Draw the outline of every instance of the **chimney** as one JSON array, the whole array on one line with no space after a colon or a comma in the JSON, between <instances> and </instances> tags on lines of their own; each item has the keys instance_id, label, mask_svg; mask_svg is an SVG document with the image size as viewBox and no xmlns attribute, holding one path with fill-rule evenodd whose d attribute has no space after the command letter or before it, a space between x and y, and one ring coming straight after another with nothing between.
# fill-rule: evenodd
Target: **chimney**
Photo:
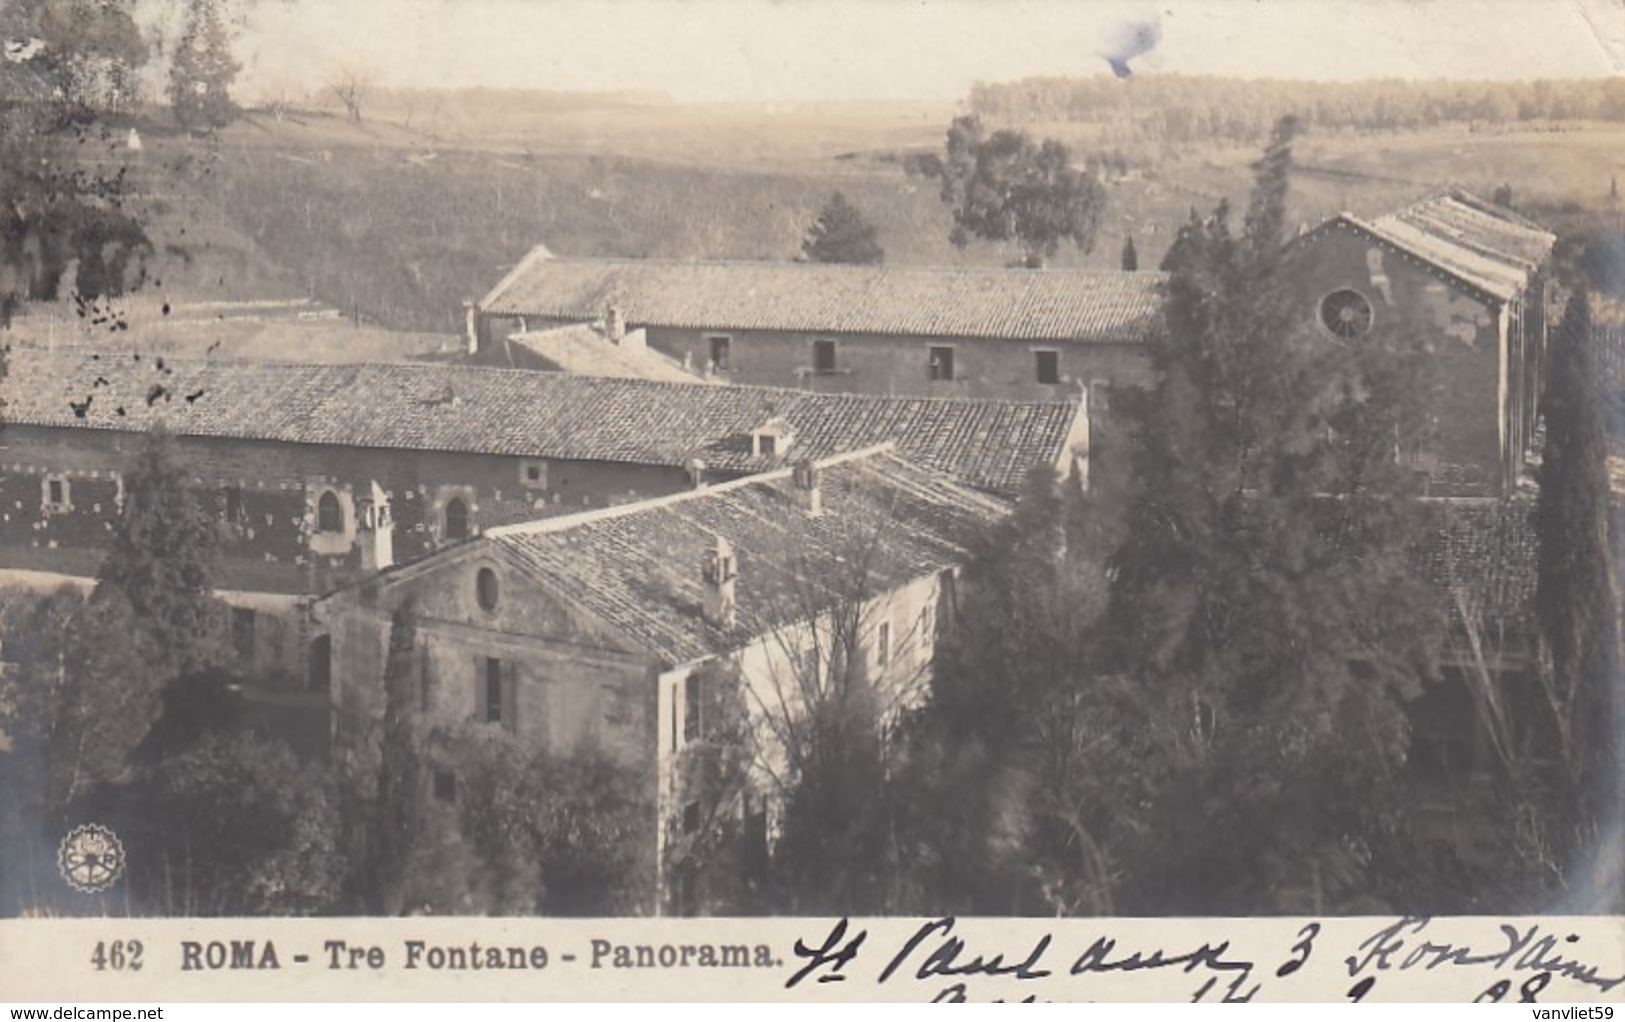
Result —
<instances>
[{"instance_id":1,"label":"chimney","mask_svg":"<svg viewBox=\"0 0 1625 1022\"><path fill-rule=\"evenodd\" d=\"M716 536L713 548L707 553L702 569L705 590L703 611L706 621L719 628L726 629L732 628L736 621L735 586L738 573L737 561L730 544L720 536Z\"/></svg>"},{"instance_id":2,"label":"chimney","mask_svg":"<svg viewBox=\"0 0 1625 1022\"><path fill-rule=\"evenodd\" d=\"M607 309L604 317L606 336L613 343L619 344L626 337L626 326L624 314L619 305L612 304Z\"/></svg>"},{"instance_id":3,"label":"chimney","mask_svg":"<svg viewBox=\"0 0 1625 1022\"><path fill-rule=\"evenodd\" d=\"M697 457L690 457L685 464L685 468L689 476L690 482L694 489L704 488L706 484L706 474L708 467L704 460Z\"/></svg>"},{"instance_id":4,"label":"chimney","mask_svg":"<svg viewBox=\"0 0 1625 1022\"><path fill-rule=\"evenodd\" d=\"M463 305L465 316L465 340L466 354L470 356L479 355L478 316L478 308L472 300L464 300Z\"/></svg>"},{"instance_id":5,"label":"chimney","mask_svg":"<svg viewBox=\"0 0 1625 1022\"><path fill-rule=\"evenodd\" d=\"M818 517L822 514L821 491L820 486L822 469L808 458L796 463L792 471L793 490L797 505L803 510L808 517Z\"/></svg>"},{"instance_id":6,"label":"chimney","mask_svg":"<svg viewBox=\"0 0 1625 1022\"><path fill-rule=\"evenodd\" d=\"M377 483L372 482L367 496L359 498L356 506L357 526L357 537L362 571L367 574L377 573L391 567L393 563L392 537L393 529L388 496Z\"/></svg>"}]
</instances>

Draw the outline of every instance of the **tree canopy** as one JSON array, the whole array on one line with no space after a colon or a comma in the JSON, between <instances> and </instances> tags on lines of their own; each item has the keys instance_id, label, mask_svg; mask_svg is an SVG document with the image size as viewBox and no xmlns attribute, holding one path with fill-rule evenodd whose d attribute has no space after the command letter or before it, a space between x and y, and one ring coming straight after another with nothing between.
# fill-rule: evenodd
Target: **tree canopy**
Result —
<instances>
[{"instance_id":1,"label":"tree canopy","mask_svg":"<svg viewBox=\"0 0 1625 1022\"><path fill-rule=\"evenodd\" d=\"M186 29L176 47L171 66L168 93L175 116L184 126L212 131L224 127L236 118L238 112L230 94L230 88L241 68L232 55L228 31L220 9L220 0L191 0Z\"/></svg>"},{"instance_id":2,"label":"tree canopy","mask_svg":"<svg viewBox=\"0 0 1625 1022\"><path fill-rule=\"evenodd\" d=\"M977 115L955 118L947 134L944 157L931 156L915 166L941 183L941 200L952 212L954 224L950 237L955 245L966 246L972 238L1020 245L1025 266L1039 267L1055 256L1064 241L1086 251L1092 249L1106 201L1105 189L1093 175L1075 168L1067 146L1050 138L1036 143L1022 131L1005 129L989 132Z\"/></svg>"},{"instance_id":3,"label":"tree canopy","mask_svg":"<svg viewBox=\"0 0 1625 1022\"><path fill-rule=\"evenodd\" d=\"M1157 382L1131 412L1137 429L1132 500L1111 611L1120 669L1136 679L1172 741L1161 753L1169 771L1168 787L1155 799L1163 862L1142 864L1139 906L1155 911L1321 911L1372 894L1371 856L1395 824L1390 793L1409 746L1403 702L1417 694L1428 669L1433 604L1407 561L1416 505L1408 476L1393 454L1395 437L1408 444L1419 426L1417 353L1372 344L1351 350L1298 330L1282 275L1284 212L1295 124L1284 120L1256 169L1255 189L1239 235L1232 232L1226 205L1185 225L1168 256L1167 331L1150 345Z\"/></svg>"},{"instance_id":4,"label":"tree canopy","mask_svg":"<svg viewBox=\"0 0 1625 1022\"><path fill-rule=\"evenodd\" d=\"M877 231L847 199L842 192L836 190L820 211L816 220L809 230L802 246L802 253L813 262L834 263L878 264L884 261L884 251L877 239Z\"/></svg>"}]
</instances>

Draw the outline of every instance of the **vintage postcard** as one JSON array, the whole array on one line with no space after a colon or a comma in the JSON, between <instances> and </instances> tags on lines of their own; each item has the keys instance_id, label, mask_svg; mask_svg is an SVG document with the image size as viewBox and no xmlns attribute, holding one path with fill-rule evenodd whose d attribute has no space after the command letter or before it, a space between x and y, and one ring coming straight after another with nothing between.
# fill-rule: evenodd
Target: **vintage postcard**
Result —
<instances>
[{"instance_id":1,"label":"vintage postcard","mask_svg":"<svg viewBox=\"0 0 1625 1022\"><path fill-rule=\"evenodd\" d=\"M701 1000L1472 1001L1594 1003L1625 1000L1625 205L1625 7L1616 0L1079 3L1057 0L10 0L0 11L0 998L15 1002Z\"/></svg>"}]
</instances>

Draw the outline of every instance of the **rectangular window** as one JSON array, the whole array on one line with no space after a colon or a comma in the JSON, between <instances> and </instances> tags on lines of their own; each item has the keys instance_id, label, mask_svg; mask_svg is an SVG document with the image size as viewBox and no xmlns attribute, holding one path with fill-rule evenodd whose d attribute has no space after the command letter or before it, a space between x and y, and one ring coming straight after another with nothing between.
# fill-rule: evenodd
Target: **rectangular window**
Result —
<instances>
[{"instance_id":1,"label":"rectangular window","mask_svg":"<svg viewBox=\"0 0 1625 1022\"><path fill-rule=\"evenodd\" d=\"M234 649L240 659L250 662L254 656L256 625L256 613L252 609L232 608L232 633Z\"/></svg>"},{"instance_id":2,"label":"rectangular window","mask_svg":"<svg viewBox=\"0 0 1625 1022\"><path fill-rule=\"evenodd\" d=\"M877 628L876 641L876 658L877 666L883 669L889 664L890 656L890 622L881 622Z\"/></svg>"},{"instance_id":3,"label":"rectangular window","mask_svg":"<svg viewBox=\"0 0 1625 1022\"><path fill-rule=\"evenodd\" d=\"M726 373L729 369L729 362L731 339L726 336L712 336L708 338L709 352L709 368L712 373Z\"/></svg>"},{"instance_id":4,"label":"rectangular window","mask_svg":"<svg viewBox=\"0 0 1625 1022\"><path fill-rule=\"evenodd\" d=\"M813 369L815 374L825 375L835 373L837 369L836 344L833 339L818 339L813 341Z\"/></svg>"},{"instance_id":5,"label":"rectangular window","mask_svg":"<svg viewBox=\"0 0 1625 1022\"><path fill-rule=\"evenodd\" d=\"M767 458L772 458L776 456L776 438L770 434L762 434L758 436L758 442L759 456Z\"/></svg>"},{"instance_id":6,"label":"rectangular window","mask_svg":"<svg viewBox=\"0 0 1625 1022\"><path fill-rule=\"evenodd\" d=\"M1060 382L1059 371L1059 352L1051 350L1039 350L1034 352L1036 364L1036 379L1039 384L1056 384Z\"/></svg>"},{"instance_id":7,"label":"rectangular window","mask_svg":"<svg viewBox=\"0 0 1625 1022\"><path fill-rule=\"evenodd\" d=\"M954 349L950 346L930 346L929 351L928 376L931 381L951 381L955 378L954 373Z\"/></svg>"},{"instance_id":8,"label":"rectangular window","mask_svg":"<svg viewBox=\"0 0 1625 1022\"><path fill-rule=\"evenodd\" d=\"M70 489L66 477L60 476L49 476L45 479L42 500L46 513L64 513L70 510Z\"/></svg>"},{"instance_id":9,"label":"rectangular window","mask_svg":"<svg viewBox=\"0 0 1625 1022\"><path fill-rule=\"evenodd\" d=\"M537 460L525 460L520 463L520 481L523 486L533 489L546 489L548 484L547 466L545 461Z\"/></svg>"},{"instance_id":10,"label":"rectangular window","mask_svg":"<svg viewBox=\"0 0 1625 1022\"><path fill-rule=\"evenodd\" d=\"M684 716L683 733L685 741L692 741L700 737L702 730L702 715L701 688L699 679L691 675L684 679Z\"/></svg>"},{"instance_id":11,"label":"rectangular window","mask_svg":"<svg viewBox=\"0 0 1625 1022\"><path fill-rule=\"evenodd\" d=\"M501 724L505 722L503 663L499 658L487 657L485 661L485 722Z\"/></svg>"},{"instance_id":12,"label":"rectangular window","mask_svg":"<svg viewBox=\"0 0 1625 1022\"><path fill-rule=\"evenodd\" d=\"M697 833L700 828L701 818L701 803L696 800L687 803L684 807L682 819L682 826L684 834L691 835Z\"/></svg>"},{"instance_id":13,"label":"rectangular window","mask_svg":"<svg viewBox=\"0 0 1625 1022\"><path fill-rule=\"evenodd\" d=\"M223 519L229 525L238 525L243 521L245 516L242 491L241 487L233 485L222 488Z\"/></svg>"}]
</instances>

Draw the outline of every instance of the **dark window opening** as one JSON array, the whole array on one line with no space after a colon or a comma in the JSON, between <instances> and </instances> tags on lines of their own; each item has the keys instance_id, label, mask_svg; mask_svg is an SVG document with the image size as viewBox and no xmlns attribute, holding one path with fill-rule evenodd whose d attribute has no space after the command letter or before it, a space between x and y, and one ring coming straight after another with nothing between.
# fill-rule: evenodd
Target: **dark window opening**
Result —
<instances>
[{"instance_id":1,"label":"dark window opening","mask_svg":"<svg viewBox=\"0 0 1625 1022\"><path fill-rule=\"evenodd\" d=\"M837 368L836 345L835 340L825 339L813 340L813 369L816 374L834 374Z\"/></svg>"},{"instance_id":2,"label":"dark window opening","mask_svg":"<svg viewBox=\"0 0 1625 1022\"><path fill-rule=\"evenodd\" d=\"M487 657L485 661L485 720L489 723L504 723L504 692L503 665L500 659Z\"/></svg>"},{"instance_id":3,"label":"dark window opening","mask_svg":"<svg viewBox=\"0 0 1625 1022\"><path fill-rule=\"evenodd\" d=\"M691 835L699 832L701 821L701 807L700 802L696 800L686 804L683 811L682 822L682 827L684 834Z\"/></svg>"},{"instance_id":4,"label":"dark window opening","mask_svg":"<svg viewBox=\"0 0 1625 1022\"><path fill-rule=\"evenodd\" d=\"M1041 384L1059 384L1059 353L1055 351L1035 351L1037 382Z\"/></svg>"},{"instance_id":5,"label":"dark window opening","mask_svg":"<svg viewBox=\"0 0 1625 1022\"><path fill-rule=\"evenodd\" d=\"M319 499L317 507L318 531L322 533L339 533L343 531L343 513L339 499L333 491L324 491Z\"/></svg>"},{"instance_id":6,"label":"dark window opening","mask_svg":"<svg viewBox=\"0 0 1625 1022\"><path fill-rule=\"evenodd\" d=\"M450 772L442 770L434 771L433 783L434 795L436 799L447 802L454 802L456 798L457 785L455 775Z\"/></svg>"},{"instance_id":7,"label":"dark window opening","mask_svg":"<svg viewBox=\"0 0 1625 1022\"><path fill-rule=\"evenodd\" d=\"M252 660L255 648L256 614L252 609L232 608L232 630L233 646L238 657L244 660Z\"/></svg>"},{"instance_id":8,"label":"dark window opening","mask_svg":"<svg viewBox=\"0 0 1625 1022\"><path fill-rule=\"evenodd\" d=\"M883 668L888 665L890 658L890 622L882 622L877 628L876 649L876 657L878 666Z\"/></svg>"},{"instance_id":9,"label":"dark window opening","mask_svg":"<svg viewBox=\"0 0 1625 1022\"><path fill-rule=\"evenodd\" d=\"M453 498L445 504L444 515L444 530L445 538L449 540L468 539L470 526L468 504L460 498Z\"/></svg>"},{"instance_id":10,"label":"dark window opening","mask_svg":"<svg viewBox=\"0 0 1625 1022\"><path fill-rule=\"evenodd\" d=\"M52 478L47 481L47 504L54 509L66 508L67 503L67 485L64 479Z\"/></svg>"},{"instance_id":11,"label":"dark window opening","mask_svg":"<svg viewBox=\"0 0 1625 1022\"><path fill-rule=\"evenodd\" d=\"M701 735L702 715L701 692L699 679L691 675L684 679L684 714L683 733L685 741L693 741Z\"/></svg>"},{"instance_id":12,"label":"dark window opening","mask_svg":"<svg viewBox=\"0 0 1625 1022\"><path fill-rule=\"evenodd\" d=\"M242 522L245 516L242 489L237 486L226 486L222 491L223 516L226 523L234 525Z\"/></svg>"},{"instance_id":13,"label":"dark window opening","mask_svg":"<svg viewBox=\"0 0 1625 1022\"><path fill-rule=\"evenodd\" d=\"M722 336L709 337L709 362L710 370L714 373L725 372L729 370L730 338Z\"/></svg>"},{"instance_id":14,"label":"dark window opening","mask_svg":"<svg viewBox=\"0 0 1625 1022\"><path fill-rule=\"evenodd\" d=\"M929 379L933 381L951 381L955 378L954 373L954 348L947 346L931 346L929 350Z\"/></svg>"},{"instance_id":15,"label":"dark window opening","mask_svg":"<svg viewBox=\"0 0 1625 1022\"><path fill-rule=\"evenodd\" d=\"M771 435L764 434L758 437L759 452L761 457L771 458L776 456L776 438Z\"/></svg>"},{"instance_id":16,"label":"dark window opening","mask_svg":"<svg viewBox=\"0 0 1625 1022\"><path fill-rule=\"evenodd\" d=\"M331 635L324 634L318 636L311 641L308 652L308 663L309 688L315 692L326 692L330 690L332 674L332 650Z\"/></svg>"}]
</instances>

